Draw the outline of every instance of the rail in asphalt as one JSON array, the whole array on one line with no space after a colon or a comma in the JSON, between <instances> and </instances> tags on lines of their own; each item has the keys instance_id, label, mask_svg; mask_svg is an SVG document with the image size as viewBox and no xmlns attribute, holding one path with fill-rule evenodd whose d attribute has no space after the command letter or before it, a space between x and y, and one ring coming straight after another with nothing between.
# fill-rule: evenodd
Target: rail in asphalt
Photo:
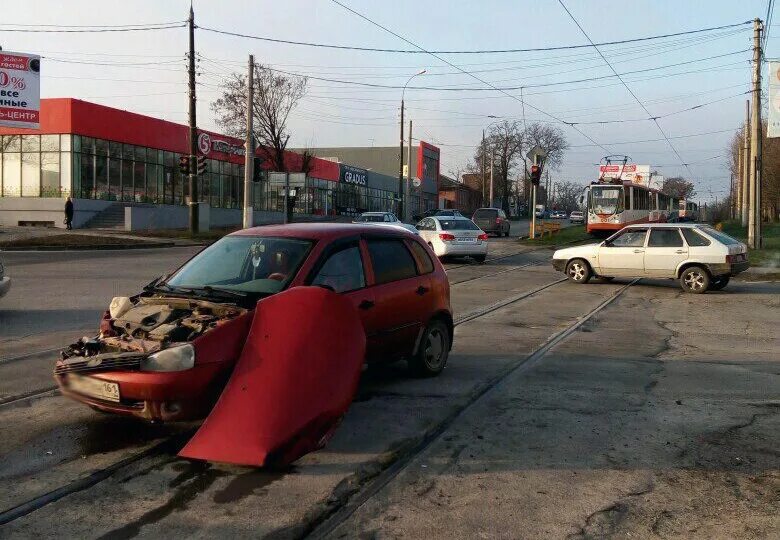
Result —
<instances>
[{"instance_id":1,"label":"rail in asphalt","mask_svg":"<svg viewBox=\"0 0 780 540\"><path fill-rule=\"evenodd\" d=\"M313 524L310 529L303 537L317 539L325 538L362 506L378 493L441 435L470 408L487 396L503 381L510 375L530 369L534 366L553 348L568 337L594 316L611 304L640 279L635 279L622 287L588 313L566 328L550 337L547 341L523 359L513 364L473 392L469 399L434 427L427 431L417 444L380 473L360 491ZM491 310L460 321L460 325L504 306L509 303L497 303ZM561 282L558 281L539 288L521 297L522 299Z\"/></svg>"}]
</instances>

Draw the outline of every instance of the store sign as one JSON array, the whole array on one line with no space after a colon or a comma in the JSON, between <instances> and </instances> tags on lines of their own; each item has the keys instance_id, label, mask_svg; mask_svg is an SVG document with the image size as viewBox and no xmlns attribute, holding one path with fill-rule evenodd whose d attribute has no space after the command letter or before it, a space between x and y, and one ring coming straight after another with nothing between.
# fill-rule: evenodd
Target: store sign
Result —
<instances>
[{"instance_id":1,"label":"store sign","mask_svg":"<svg viewBox=\"0 0 780 540\"><path fill-rule=\"evenodd\" d=\"M368 170L341 164L340 167L340 181L346 183L365 186L367 185L367 178Z\"/></svg>"},{"instance_id":2,"label":"store sign","mask_svg":"<svg viewBox=\"0 0 780 540\"><path fill-rule=\"evenodd\" d=\"M246 153L243 146L235 145L223 140L213 139L211 137L208 133L200 133L197 142L199 151L204 155L208 155L212 151L242 156Z\"/></svg>"},{"instance_id":3,"label":"store sign","mask_svg":"<svg viewBox=\"0 0 780 540\"><path fill-rule=\"evenodd\" d=\"M0 51L0 126L20 128L40 129L40 57L36 55Z\"/></svg>"}]
</instances>

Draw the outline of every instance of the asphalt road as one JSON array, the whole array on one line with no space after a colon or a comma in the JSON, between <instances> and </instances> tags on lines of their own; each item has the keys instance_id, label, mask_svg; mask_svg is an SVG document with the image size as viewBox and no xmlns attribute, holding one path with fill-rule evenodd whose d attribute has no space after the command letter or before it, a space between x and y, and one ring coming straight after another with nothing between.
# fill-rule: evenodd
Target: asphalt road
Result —
<instances>
[{"instance_id":1,"label":"asphalt road","mask_svg":"<svg viewBox=\"0 0 780 540\"><path fill-rule=\"evenodd\" d=\"M673 283L660 281L593 283L581 287L564 281L549 267L550 250L522 247L512 239L491 239L490 261L483 265L458 260L447 265L458 326L448 368L438 379L411 379L401 364L365 374L355 402L330 445L283 470L271 471L186 461L175 457L175 445L117 469L105 479L1 526L0 537L234 537L431 538L760 537L775 536L779 530L780 476L777 449L780 438L780 340L774 332L780 322L780 284L732 282L722 293L684 296ZM128 293L188 258L191 248L156 251L88 254L3 254L15 287L0 303L0 398L50 386L51 353L14 360L14 356L57 346L93 329L111 296ZM54 394L0 405L0 514L57 488L70 485L193 427L186 425L151 425L104 416ZM547 353L528 356L571 325L581 325Z\"/></svg>"}]
</instances>

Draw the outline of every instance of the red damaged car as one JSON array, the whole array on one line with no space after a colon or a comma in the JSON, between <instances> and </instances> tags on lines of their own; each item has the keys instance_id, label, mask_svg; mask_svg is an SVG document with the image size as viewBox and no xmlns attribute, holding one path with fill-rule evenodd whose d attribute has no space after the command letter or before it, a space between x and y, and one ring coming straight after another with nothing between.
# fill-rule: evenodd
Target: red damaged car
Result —
<instances>
[{"instance_id":1,"label":"red damaged car","mask_svg":"<svg viewBox=\"0 0 780 540\"><path fill-rule=\"evenodd\" d=\"M306 406L330 410L307 412L301 421L318 428L318 437L331 431L340 406L352 400L364 359L369 362L406 359L412 372L420 376L435 376L443 370L452 344L453 328L448 281L444 269L426 244L409 232L370 225L342 224L293 224L246 229L227 236L200 252L169 276L155 279L137 296L114 298L100 325L99 336L81 339L63 351L55 366L55 377L63 394L104 412L136 416L157 422L201 418L235 399L259 399L257 395L291 396L306 389ZM311 394L319 392L338 397L338 407L327 402L315 406ZM233 386L248 396L226 396ZM289 406L295 411L301 407L296 401ZM277 427L288 423L279 417Z\"/></svg>"}]
</instances>

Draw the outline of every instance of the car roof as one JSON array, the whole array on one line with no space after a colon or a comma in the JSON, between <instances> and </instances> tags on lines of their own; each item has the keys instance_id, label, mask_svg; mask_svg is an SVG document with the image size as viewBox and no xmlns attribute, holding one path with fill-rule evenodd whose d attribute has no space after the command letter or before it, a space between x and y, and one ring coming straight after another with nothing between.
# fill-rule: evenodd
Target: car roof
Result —
<instances>
[{"instance_id":1,"label":"car roof","mask_svg":"<svg viewBox=\"0 0 780 540\"><path fill-rule=\"evenodd\" d=\"M249 236L303 238L308 239L328 239L361 234L396 236L416 236L402 227L390 227L378 224L362 223L318 223L301 223L268 225L239 230L230 234L229 236Z\"/></svg>"},{"instance_id":2,"label":"car roof","mask_svg":"<svg viewBox=\"0 0 780 540\"><path fill-rule=\"evenodd\" d=\"M444 219L448 221L471 221L469 218L461 215L459 217L458 215L448 216L438 215L440 216L429 216L432 218L438 220Z\"/></svg>"},{"instance_id":3,"label":"car roof","mask_svg":"<svg viewBox=\"0 0 780 540\"><path fill-rule=\"evenodd\" d=\"M381 215L390 214L393 212L384 212L374 211L372 212L364 212L360 214L361 216L366 215Z\"/></svg>"},{"instance_id":4,"label":"car roof","mask_svg":"<svg viewBox=\"0 0 780 540\"><path fill-rule=\"evenodd\" d=\"M679 227L688 228L707 227L710 225L706 223L678 222L672 222L668 223L655 223L633 224L626 226L626 228L638 228Z\"/></svg>"}]
</instances>

